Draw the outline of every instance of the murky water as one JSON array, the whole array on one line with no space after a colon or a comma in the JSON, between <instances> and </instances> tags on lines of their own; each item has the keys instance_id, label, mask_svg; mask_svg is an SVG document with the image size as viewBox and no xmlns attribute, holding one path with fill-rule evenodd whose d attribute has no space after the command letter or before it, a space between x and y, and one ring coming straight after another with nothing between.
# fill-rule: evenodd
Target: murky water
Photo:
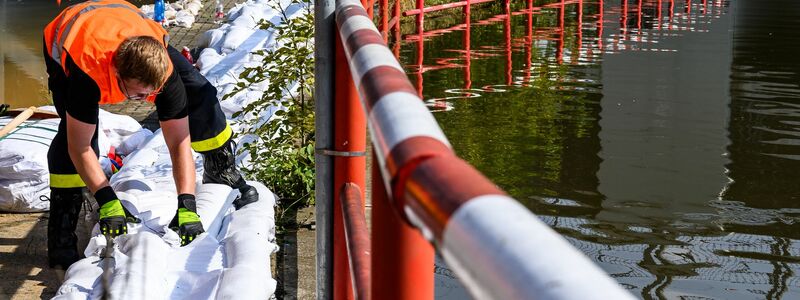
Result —
<instances>
[{"instance_id":1,"label":"murky water","mask_svg":"<svg viewBox=\"0 0 800 300\"><path fill-rule=\"evenodd\" d=\"M458 154L466 159L567 238L628 289L643 298L800 299L800 183L800 54L800 1L721 0L539 1L513 0L507 8L502 2L473 6L468 24L460 8L425 18L425 41L420 41L413 21L403 25L399 54L412 79L430 105Z\"/></svg>"},{"instance_id":2,"label":"murky water","mask_svg":"<svg viewBox=\"0 0 800 300\"><path fill-rule=\"evenodd\" d=\"M46 84L47 75L42 54L42 30L47 23L54 18L66 4L71 2L66 0L62 2L62 7L58 7L55 1L47 0L0 0L0 63L0 103L5 103L15 107L23 107L46 104L50 102Z\"/></svg>"}]
</instances>

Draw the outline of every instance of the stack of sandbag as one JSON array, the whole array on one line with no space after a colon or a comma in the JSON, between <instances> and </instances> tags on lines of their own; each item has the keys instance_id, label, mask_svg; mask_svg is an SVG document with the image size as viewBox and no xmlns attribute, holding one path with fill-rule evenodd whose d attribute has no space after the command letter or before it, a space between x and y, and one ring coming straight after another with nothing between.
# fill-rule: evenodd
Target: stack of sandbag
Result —
<instances>
[{"instance_id":1,"label":"stack of sandbag","mask_svg":"<svg viewBox=\"0 0 800 300\"><path fill-rule=\"evenodd\" d=\"M266 299L275 292L276 281L271 277L270 254L278 249L275 243L274 210L275 200L272 192L258 182L247 182L258 189L260 200L235 211L232 202L240 193L224 185L198 183L196 196L198 213L206 231L187 246L181 247L177 233L167 227L177 209L177 200L169 157L162 134L159 130L135 152L126 158L126 167L112 177L111 184L126 207L143 222L129 225L129 234L115 238L112 259L103 259L101 255L108 244L96 226L89 244L85 251L86 258L70 267L54 299L98 299L103 293L102 271L107 268L110 281L106 284L114 298L123 299Z\"/></svg>"},{"instance_id":2,"label":"stack of sandbag","mask_svg":"<svg viewBox=\"0 0 800 300\"><path fill-rule=\"evenodd\" d=\"M0 139L0 211L17 212L32 212L49 210L49 202L47 198L41 196L49 196L49 174L47 166L47 153L51 142L57 131L60 119L45 119L43 120L29 120L19 125L17 129ZM4 116L0 121L0 126L4 126L13 119Z\"/></svg>"},{"instance_id":3,"label":"stack of sandbag","mask_svg":"<svg viewBox=\"0 0 800 300\"><path fill-rule=\"evenodd\" d=\"M15 212L35 212L49 210L49 175L47 159L47 153L52 140L57 132L60 118L37 120L27 120L13 131L4 137L0 138L0 211ZM143 128L135 120L128 116L115 114L100 110L99 117L98 143L100 154L99 160L101 167L108 177L112 175L112 164L108 157L111 148L116 150L114 154L124 156L135 150L146 139L153 134L148 130ZM0 119L0 126L4 125L12 119L5 117ZM53 106L44 106L41 110L54 111Z\"/></svg>"},{"instance_id":4,"label":"stack of sandbag","mask_svg":"<svg viewBox=\"0 0 800 300\"><path fill-rule=\"evenodd\" d=\"M305 3L293 3L289 0L270 1L264 0L249 0L246 2L238 4L227 12L228 22L218 28L206 31L197 41L197 47L203 49L197 59L196 65L200 71L217 89L219 99L233 91L241 80L239 76L247 68L260 66L264 57L253 52L271 49L277 46L274 31L260 29L258 25L261 21L279 25L282 19L282 13L272 6L277 5L283 8L288 18L292 18L300 15L305 7ZM249 104L262 98L268 84L268 80L260 83L252 85L220 103L222 110L231 121L232 128L238 132L245 131L240 127L239 121L245 118L250 119L257 119L257 126L269 121L280 107L271 107L262 111L259 116L242 114L234 118L233 114L239 112ZM237 139L237 143L241 145L259 138L251 135L240 135ZM237 157L237 162L247 165L249 153L240 153ZM289 90L296 89L290 86Z\"/></svg>"}]
</instances>

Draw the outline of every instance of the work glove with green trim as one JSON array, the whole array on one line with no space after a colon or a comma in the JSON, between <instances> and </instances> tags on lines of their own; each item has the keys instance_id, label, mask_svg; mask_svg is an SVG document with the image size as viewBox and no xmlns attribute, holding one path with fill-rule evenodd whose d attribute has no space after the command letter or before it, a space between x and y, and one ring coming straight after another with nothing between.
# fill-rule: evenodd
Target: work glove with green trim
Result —
<instances>
[{"instance_id":1,"label":"work glove with green trim","mask_svg":"<svg viewBox=\"0 0 800 300\"><path fill-rule=\"evenodd\" d=\"M100 207L99 212L99 225L101 233L106 236L113 238L120 235L127 234L127 223L137 223L140 221L132 215L122 204L111 187L107 186L97 191L94 196Z\"/></svg>"},{"instance_id":2,"label":"work glove with green trim","mask_svg":"<svg viewBox=\"0 0 800 300\"><path fill-rule=\"evenodd\" d=\"M171 228L178 233L181 239L181 246L184 246L192 242L196 237L198 235L204 232L204 228L196 211L196 205L195 196L190 194L180 194L178 197L178 210L170 225Z\"/></svg>"}]
</instances>

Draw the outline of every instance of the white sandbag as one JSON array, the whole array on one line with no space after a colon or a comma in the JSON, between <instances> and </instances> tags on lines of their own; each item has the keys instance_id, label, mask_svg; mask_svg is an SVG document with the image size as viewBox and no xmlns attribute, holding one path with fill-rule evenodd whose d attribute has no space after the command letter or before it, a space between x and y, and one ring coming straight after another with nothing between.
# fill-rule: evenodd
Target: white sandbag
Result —
<instances>
[{"instance_id":1,"label":"white sandbag","mask_svg":"<svg viewBox=\"0 0 800 300\"><path fill-rule=\"evenodd\" d=\"M196 16L202 8L203 6L201 2L199 1L192 1L186 4L186 8L191 14Z\"/></svg>"},{"instance_id":2,"label":"white sandbag","mask_svg":"<svg viewBox=\"0 0 800 300\"><path fill-rule=\"evenodd\" d=\"M48 175L43 175L38 177L34 177L29 179L20 179L12 180L6 179L0 180L0 211L15 212L37 212L49 210L50 205L49 198L49 180Z\"/></svg>"},{"instance_id":3,"label":"white sandbag","mask_svg":"<svg viewBox=\"0 0 800 300\"><path fill-rule=\"evenodd\" d=\"M201 74L206 75L212 67L216 65L222 60L222 56L218 53L216 49L210 47L204 49L198 57L196 64Z\"/></svg>"},{"instance_id":4,"label":"white sandbag","mask_svg":"<svg viewBox=\"0 0 800 300\"><path fill-rule=\"evenodd\" d=\"M175 17L175 18L174 22L175 26L178 26L186 28L191 28L193 24L195 21L195 15L194 15L187 11L178 11Z\"/></svg>"},{"instance_id":5,"label":"white sandbag","mask_svg":"<svg viewBox=\"0 0 800 300\"><path fill-rule=\"evenodd\" d=\"M17 128L7 135L0 139L0 179L16 179L21 180L38 177L47 174L47 154L49 146L57 131L60 119L46 119L44 120L29 120L22 123ZM11 118L0 118L0 128L9 122Z\"/></svg>"},{"instance_id":6,"label":"white sandbag","mask_svg":"<svg viewBox=\"0 0 800 300\"><path fill-rule=\"evenodd\" d=\"M142 144L152 136L153 132L145 128L141 128L140 130L126 137L116 148L117 155L118 154L127 156L138 148Z\"/></svg>"},{"instance_id":7,"label":"white sandbag","mask_svg":"<svg viewBox=\"0 0 800 300\"><path fill-rule=\"evenodd\" d=\"M0 140L0 211L17 212L33 212L49 210L49 202L41 196L49 196L49 175L47 161L47 153L51 142L57 131L60 119L47 119L43 120L29 120L22 123L14 130ZM0 126L7 124L12 118L0 118Z\"/></svg>"},{"instance_id":8,"label":"white sandbag","mask_svg":"<svg viewBox=\"0 0 800 300\"><path fill-rule=\"evenodd\" d=\"M264 10L256 5L246 5L242 7L236 12L235 17L231 16L230 23L234 26L238 26L246 28L251 28L255 29L260 21L268 16L265 14Z\"/></svg>"},{"instance_id":9,"label":"white sandbag","mask_svg":"<svg viewBox=\"0 0 800 300\"><path fill-rule=\"evenodd\" d=\"M221 49L221 53L229 54L236 50L241 45L253 35L257 30L249 27L237 26L231 26L226 34L223 39Z\"/></svg>"}]
</instances>

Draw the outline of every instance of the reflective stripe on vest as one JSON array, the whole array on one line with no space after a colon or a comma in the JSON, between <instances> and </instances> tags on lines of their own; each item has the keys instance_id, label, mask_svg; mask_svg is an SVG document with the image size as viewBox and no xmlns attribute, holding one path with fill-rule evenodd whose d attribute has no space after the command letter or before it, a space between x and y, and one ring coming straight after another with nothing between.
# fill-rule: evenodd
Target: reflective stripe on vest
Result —
<instances>
[{"instance_id":1,"label":"reflective stripe on vest","mask_svg":"<svg viewBox=\"0 0 800 300\"><path fill-rule=\"evenodd\" d=\"M224 145L232 136L232 129L227 123L224 130L216 136L208 139L194 142L191 143L191 148L197 152L205 152L217 149Z\"/></svg>"},{"instance_id":2,"label":"reflective stripe on vest","mask_svg":"<svg viewBox=\"0 0 800 300\"><path fill-rule=\"evenodd\" d=\"M87 186L78 174L54 174L50 173L50 184L51 188L79 188Z\"/></svg>"},{"instance_id":3,"label":"reflective stripe on vest","mask_svg":"<svg viewBox=\"0 0 800 300\"><path fill-rule=\"evenodd\" d=\"M51 47L51 52L50 54L53 59L60 64L62 64L62 60L61 60L64 49L63 45L72 27L78 18L85 13L96 9L105 8L125 8L140 15L144 20L149 18L139 10L135 10L129 6L122 4L105 4L103 5L88 5L82 9L68 20L66 24L56 28ZM91 1L95 3L99 1ZM64 14L60 17L63 18ZM165 40L165 46L167 41Z\"/></svg>"}]
</instances>

